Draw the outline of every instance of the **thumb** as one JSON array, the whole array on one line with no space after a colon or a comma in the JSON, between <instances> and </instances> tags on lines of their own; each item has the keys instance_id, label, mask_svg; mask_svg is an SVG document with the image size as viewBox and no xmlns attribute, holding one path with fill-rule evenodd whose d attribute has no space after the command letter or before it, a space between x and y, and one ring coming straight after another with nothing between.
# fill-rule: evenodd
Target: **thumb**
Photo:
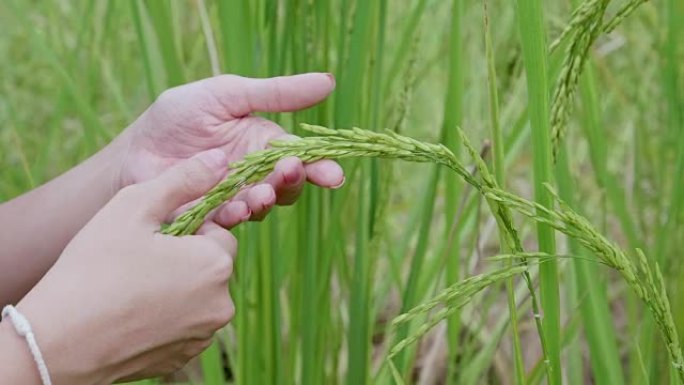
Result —
<instances>
[{"instance_id":1,"label":"thumb","mask_svg":"<svg viewBox=\"0 0 684 385\"><path fill-rule=\"evenodd\" d=\"M212 149L198 154L171 167L156 178L145 183L144 189L151 202L147 202L147 211L157 219L164 220L175 210L184 204L192 201L200 197L218 183L227 168L228 161L224 152L219 149Z\"/></svg>"},{"instance_id":2,"label":"thumb","mask_svg":"<svg viewBox=\"0 0 684 385\"><path fill-rule=\"evenodd\" d=\"M232 75L223 75L204 80L209 87L213 89L212 93L218 97L221 104L235 117L241 117L258 111L265 112L289 112L306 108L320 102L330 94L335 87L335 78L329 73L306 73L297 75L267 78L248 78Z\"/></svg>"}]
</instances>

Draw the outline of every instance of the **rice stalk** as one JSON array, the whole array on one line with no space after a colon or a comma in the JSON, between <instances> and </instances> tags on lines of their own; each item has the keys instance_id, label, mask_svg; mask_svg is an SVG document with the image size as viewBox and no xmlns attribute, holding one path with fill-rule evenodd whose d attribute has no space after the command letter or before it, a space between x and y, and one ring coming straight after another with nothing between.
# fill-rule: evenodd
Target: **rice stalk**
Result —
<instances>
[{"instance_id":1,"label":"rice stalk","mask_svg":"<svg viewBox=\"0 0 684 385\"><path fill-rule=\"evenodd\" d=\"M463 121L464 62L463 55L463 45L464 0L452 0L451 5L451 19L449 24L448 47L449 45L447 88L444 103L441 132L441 139L445 146L458 155L460 151L458 138L453 129ZM461 210L459 202L464 190L461 182L457 176L446 172L444 176L445 190L445 238L449 244L445 254L446 266L445 278L448 285L458 282L461 274L460 235L455 232L456 228L460 222L455 214ZM447 328L447 360L446 385L454 384L459 352L463 350L460 342L461 330L460 314L456 313L446 320Z\"/></svg>"},{"instance_id":2,"label":"rice stalk","mask_svg":"<svg viewBox=\"0 0 684 385\"><path fill-rule=\"evenodd\" d=\"M625 19L635 11L638 7L644 3L648 2L650 0L630 0L628 3L623 5L608 22L605 22L603 26L603 33L606 34L610 33Z\"/></svg>"},{"instance_id":3,"label":"rice stalk","mask_svg":"<svg viewBox=\"0 0 684 385\"><path fill-rule=\"evenodd\" d=\"M521 255L525 253L523 246L517 231L514 226L511 211L506 205L502 205L499 201L491 199L484 194L484 190L485 186L491 189L500 189L495 178L489 171L483 159L471 144L463 131L459 129L460 138L466 149L473 160L480 175L482 185L479 186L473 185L486 199L488 205L497 222L502 249ZM534 321L540 341L542 354L542 358L547 374L550 375L552 369L549 357L549 349L542 319L541 311L531 276L528 271L523 271L522 275L526 284L531 300ZM522 263L527 263L524 259Z\"/></svg>"},{"instance_id":4,"label":"rice stalk","mask_svg":"<svg viewBox=\"0 0 684 385\"><path fill-rule=\"evenodd\" d=\"M504 141L499 118L499 104L494 54L490 28L487 0L483 0L483 4L485 48L485 54L487 62L487 75L490 119L492 140L493 144L493 165L495 180L501 186L505 186L504 161L505 161L504 150ZM513 285L515 280L511 277L506 283L508 306L511 322L515 375L516 384L525 384L525 373L523 356L518 324L518 313ZM505 244L501 241L500 248L500 252L509 252ZM508 266L512 263L509 259Z\"/></svg>"},{"instance_id":5,"label":"rice stalk","mask_svg":"<svg viewBox=\"0 0 684 385\"><path fill-rule=\"evenodd\" d=\"M295 141L277 141L272 143L273 148L249 154L242 160L231 164L232 173L224 180L207 193L203 200L162 230L164 234L185 235L194 233L203 222L207 214L237 193L240 188L263 178L270 173L278 160L290 156L297 156L304 162L311 162L322 159L340 159L354 157L365 157L395 159L443 165L455 172L467 183L476 188L490 203L497 221L504 230L504 239L515 253L522 249L511 219L510 209L569 236L594 253L603 263L619 272L627 284L644 303L652 314L665 342L673 367L684 385L684 362L663 279L657 264L654 269L650 267L642 251L637 248L637 263L633 262L626 253L599 233L586 219L567 206L549 185L544 185L560 208L555 209L528 200L499 188L483 162L460 129L461 139L475 161L480 174L479 179L472 175L453 153L441 144L430 144L391 132L381 133L364 130L358 128L334 130L325 127L302 124L302 128L319 136L306 137ZM539 320L538 313L535 309L535 320Z\"/></svg>"},{"instance_id":6,"label":"rice stalk","mask_svg":"<svg viewBox=\"0 0 684 385\"><path fill-rule=\"evenodd\" d=\"M583 246L594 253L603 263L617 271L632 290L647 306L659 328L666 345L673 369L678 373L680 383L684 383L684 359L661 272L657 262L654 269L650 267L644 254L640 249L636 249L637 259L636 264L627 256L625 252L604 237L583 217L568 207L556 194L551 187L547 185L554 197L560 208L556 210L549 209L539 204L528 201L503 190L484 192L492 199L499 200L516 211L538 222L543 222L576 240ZM543 211L546 216L538 215Z\"/></svg>"},{"instance_id":7,"label":"rice stalk","mask_svg":"<svg viewBox=\"0 0 684 385\"><path fill-rule=\"evenodd\" d=\"M591 46L602 31L601 27L603 18L609 1L591 1L594 5L573 34L572 39L567 49L556 85L552 96L551 113L552 142L554 161L558 157L559 143L565 133L565 128L572 109L572 102L585 63Z\"/></svg>"},{"instance_id":8,"label":"rice stalk","mask_svg":"<svg viewBox=\"0 0 684 385\"><path fill-rule=\"evenodd\" d=\"M586 28L589 23L589 21L595 18L597 10L602 7L605 7L611 0L585 0L574 10L568 23L560 34L549 46L549 52L554 52L566 38L576 35L576 34Z\"/></svg>"},{"instance_id":9,"label":"rice stalk","mask_svg":"<svg viewBox=\"0 0 684 385\"><path fill-rule=\"evenodd\" d=\"M606 34L611 32L635 10L648 0L631 0L622 6L609 21L604 22L605 11L612 0L586 0L575 9L568 24L558 37L549 46L550 53L558 48L564 40L569 39L560 73L553 92L551 111L552 142L554 160L556 160L559 149L559 143L565 134L566 124L572 110L572 101L591 46L601 34Z\"/></svg>"},{"instance_id":10,"label":"rice stalk","mask_svg":"<svg viewBox=\"0 0 684 385\"><path fill-rule=\"evenodd\" d=\"M624 384L625 382L617 346L617 338L606 293L606 284L597 270L585 263L575 263L577 287L586 291L586 297L579 305L590 353L590 361L597 384ZM590 158L597 186L602 192L602 202L613 207L620 221L621 228L629 240L628 244L632 247L638 246L636 233L631 214L626 205L625 194L614 177L607 169L606 135L600 112L602 104L597 93L594 71L594 64L590 58L580 81L580 98L583 108L581 120L589 148ZM579 201L571 196L574 181L569 181L566 194L564 196L559 177L559 186L561 197L579 210ZM569 147L561 144L561 156L558 166L562 168L563 152ZM627 301L636 304L636 298L631 294ZM639 323L635 319L632 325ZM581 251L586 255L586 250Z\"/></svg>"},{"instance_id":11,"label":"rice stalk","mask_svg":"<svg viewBox=\"0 0 684 385\"><path fill-rule=\"evenodd\" d=\"M221 204L235 195L240 188L263 178L270 173L278 160L290 156L296 156L306 163L324 159L340 159L358 157L400 159L416 162L427 162L444 165L454 170L467 182L477 187L480 183L475 179L447 148L442 145L426 143L391 132L385 133L378 133L356 128L335 130L324 127L305 124L301 124L304 130L320 135L287 142L275 141L270 144L274 148L249 154L242 160L231 164L230 168L233 172L223 181L209 191L202 201L179 217L162 232L166 234L177 235L186 235L194 233L201 225L206 215Z\"/></svg>"},{"instance_id":12,"label":"rice stalk","mask_svg":"<svg viewBox=\"0 0 684 385\"><path fill-rule=\"evenodd\" d=\"M464 306L469 303L473 296L489 286L526 271L528 267L523 265L508 267L489 273L473 276L446 288L430 300L416 306L394 318L391 324L393 328L411 321L422 315L426 315L439 306L444 306L435 312L429 320L421 325L414 333L399 341L390 349L385 361L389 367L394 379L397 384L405 384L403 378L395 364L393 358L402 351L417 341L439 323L448 318Z\"/></svg>"}]
</instances>

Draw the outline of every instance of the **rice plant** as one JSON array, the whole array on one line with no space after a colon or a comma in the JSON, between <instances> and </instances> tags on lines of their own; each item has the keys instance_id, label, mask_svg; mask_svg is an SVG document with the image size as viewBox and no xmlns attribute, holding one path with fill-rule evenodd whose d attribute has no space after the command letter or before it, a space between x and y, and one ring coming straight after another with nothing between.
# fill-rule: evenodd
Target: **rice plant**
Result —
<instances>
[{"instance_id":1,"label":"rice plant","mask_svg":"<svg viewBox=\"0 0 684 385\"><path fill-rule=\"evenodd\" d=\"M331 192L308 187L294 207L276 208L264 222L243 224L234 229L241 247L230 289L237 307L236 316L198 360L171 377L147 380L139 384L576 384L639 384L684 383L682 265L677 255L684 243L684 203L680 193L684 168L683 23L684 5L678 0L473 1L389 0L235 0L11 1L0 3L0 90L0 201L11 199L76 165L112 139L167 88L220 73L265 77L313 71L333 72L338 88L324 103L301 112L263 115L302 138L277 142L227 166L229 175L200 201L159 231L176 237L194 233L213 209L269 174L278 160L293 155L308 163L323 159L337 159L346 171L346 186Z\"/></svg>"}]
</instances>

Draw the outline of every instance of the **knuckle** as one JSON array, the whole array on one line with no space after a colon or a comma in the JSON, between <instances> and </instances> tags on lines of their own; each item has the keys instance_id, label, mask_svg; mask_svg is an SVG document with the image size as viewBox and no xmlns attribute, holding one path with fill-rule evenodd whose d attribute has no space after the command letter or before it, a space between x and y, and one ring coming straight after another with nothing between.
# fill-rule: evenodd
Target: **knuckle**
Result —
<instances>
[{"instance_id":1,"label":"knuckle","mask_svg":"<svg viewBox=\"0 0 684 385\"><path fill-rule=\"evenodd\" d=\"M195 249L199 255L195 260L201 260L202 269L213 282L217 280L223 284L232 275L233 269L233 261L231 256L217 244L214 242L205 242Z\"/></svg>"},{"instance_id":2,"label":"knuckle","mask_svg":"<svg viewBox=\"0 0 684 385\"><path fill-rule=\"evenodd\" d=\"M222 279L222 280L226 280L232 275L234 266L233 265L233 259L228 255L224 254L220 260L217 264L217 268L219 275Z\"/></svg>"},{"instance_id":3,"label":"knuckle","mask_svg":"<svg viewBox=\"0 0 684 385\"><path fill-rule=\"evenodd\" d=\"M273 81L272 93L276 96L273 99L273 104L270 108L280 110L282 108L284 97L282 78L278 77L272 79Z\"/></svg>"},{"instance_id":4,"label":"knuckle","mask_svg":"<svg viewBox=\"0 0 684 385\"><path fill-rule=\"evenodd\" d=\"M198 247L198 251L206 257L208 261L213 262L221 259L226 252L220 247L218 243L210 240L202 240L202 243L200 247Z\"/></svg>"},{"instance_id":5,"label":"knuckle","mask_svg":"<svg viewBox=\"0 0 684 385\"><path fill-rule=\"evenodd\" d=\"M235 314L235 307L232 300L229 300L225 305L221 306L215 311L214 318L212 322L212 328L216 330L220 329L228 324L233 318Z\"/></svg>"},{"instance_id":6,"label":"knuckle","mask_svg":"<svg viewBox=\"0 0 684 385\"><path fill-rule=\"evenodd\" d=\"M224 83L232 86L235 87L241 86L245 79L244 77L238 75L232 74L226 74L221 76Z\"/></svg>"},{"instance_id":7,"label":"knuckle","mask_svg":"<svg viewBox=\"0 0 684 385\"><path fill-rule=\"evenodd\" d=\"M236 236L234 235L232 231L228 230L226 230L225 233L226 242L231 246L236 246L238 242L238 240Z\"/></svg>"},{"instance_id":8,"label":"knuckle","mask_svg":"<svg viewBox=\"0 0 684 385\"><path fill-rule=\"evenodd\" d=\"M236 237L230 232L228 232L227 240L228 244L228 247L230 251L231 263L232 265L233 260L236 256L238 249L238 241Z\"/></svg>"}]
</instances>

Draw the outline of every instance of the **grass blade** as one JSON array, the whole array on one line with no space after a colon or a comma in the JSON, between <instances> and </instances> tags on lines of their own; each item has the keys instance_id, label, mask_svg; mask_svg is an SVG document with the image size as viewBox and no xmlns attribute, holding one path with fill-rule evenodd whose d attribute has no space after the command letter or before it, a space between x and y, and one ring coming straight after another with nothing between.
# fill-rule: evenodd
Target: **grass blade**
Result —
<instances>
[{"instance_id":1,"label":"grass blade","mask_svg":"<svg viewBox=\"0 0 684 385\"><path fill-rule=\"evenodd\" d=\"M552 197L543 185L552 181L552 157L551 153L548 72L547 55L542 0L517 0L517 16L528 86L529 115L532 134L534 181L535 200L545 207L552 206ZM543 311L543 327L548 349L549 369L549 384L554 385L561 384L560 342L560 300L558 280L558 267L554 260L540 266L540 282L541 303ZM551 254L555 254L555 238L553 229L540 222L537 227L539 250Z\"/></svg>"},{"instance_id":2,"label":"grass blade","mask_svg":"<svg viewBox=\"0 0 684 385\"><path fill-rule=\"evenodd\" d=\"M447 92L445 100L442 131L443 143L455 153L459 154L459 146L455 127L461 124L463 112L463 102L462 98L464 73L462 59L463 46L462 42L463 18L463 0L453 0L451 6L451 20L449 40L449 68ZM461 273L459 234L451 234L451 230L455 224L462 188L460 180L453 175L447 173L444 177L446 185L446 208L445 239L451 240L450 252L447 256L446 273L446 284L451 285L459 281ZM455 379L457 356L459 348L460 318L457 311L447 321L448 355L447 384L452 384Z\"/></svg>"},{"instance_id":3,"label":"grass blade","mask_svg":"<svg viewBox=\"0 0 684 385\"><path fill-rule=\"evenodd\" d=\"M483 0L485 51L487 63L487 75L488 87L490 120L493 151L493 166L495 179L498 185L505 187L506 183L504 177L505 165L504 140L499 121L499 105L494 54L489 24L489 17L487 4L487 0ZM506 286L509 314L510 314L512 338L513 342L513 353L515 378L516 384L520 385L525 383L525 370L519 329L518 324L518 315L514 289L514 280L511 276L506 282ZM500 250L503 254L513 251L507 249L503 236L500 239ZM512 260L506 263L507 267L512 267Z\"/></svg>"}]
</instances>

